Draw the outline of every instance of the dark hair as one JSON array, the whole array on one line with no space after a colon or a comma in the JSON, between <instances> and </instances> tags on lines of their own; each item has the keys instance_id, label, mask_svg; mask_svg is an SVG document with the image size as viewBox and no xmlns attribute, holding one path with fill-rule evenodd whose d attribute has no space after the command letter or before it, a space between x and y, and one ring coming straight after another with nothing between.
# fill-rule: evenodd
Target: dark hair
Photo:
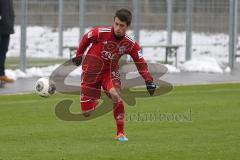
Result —
<instances>
[{"instance_id":1,"label":"dark hair","mask_svg":"<svg viewBox=\"0 0 240 160\"><path fill-rule=\"evenodd\" d=\"M127 26L130 26L132 18L132 13L127 9L121 8L123 9L120 9L116 11L114 19L117 17L122 21L127 23Z\"/></svg>"}]
</instances>

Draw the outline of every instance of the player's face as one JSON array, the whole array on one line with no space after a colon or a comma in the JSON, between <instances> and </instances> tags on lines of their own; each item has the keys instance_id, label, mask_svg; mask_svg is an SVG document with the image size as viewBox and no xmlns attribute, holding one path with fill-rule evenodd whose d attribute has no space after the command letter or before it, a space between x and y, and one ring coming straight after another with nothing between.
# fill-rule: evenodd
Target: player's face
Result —
<instances>
[{"instance_id":1,"label":"player's face","mask_svg":"<svg viewBox=\"0 0 240 160\"><path fill-rule=\"evenodd\" d=\"M114 32L117 37L121 37L124 36L128 28L127 23L122 21L117 17L115 17L114 22L114 26L113 24L114 28Z\"/></svg>"}]
</instances>

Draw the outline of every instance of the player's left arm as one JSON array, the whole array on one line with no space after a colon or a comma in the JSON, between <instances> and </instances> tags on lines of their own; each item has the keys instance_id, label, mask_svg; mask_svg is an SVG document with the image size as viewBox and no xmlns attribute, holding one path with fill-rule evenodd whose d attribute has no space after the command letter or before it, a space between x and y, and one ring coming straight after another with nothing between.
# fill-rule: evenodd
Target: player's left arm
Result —
<instances>
[{"instance_id":1,"label":"player's left arm","mask_svg":"<svg viewBox=\"0 0 240 160\"><path fill-rule=\"evenodd\" d=\"M130 53L130 55L132 58L139 72L145 81L146 85L148 91L151 96L153 95L156 88L156 86L153 81L153 79L148 69L148 66L145 60L144 60L141 48L137 43L135 43Z\"/></svg>"},{"instance_id":2,"label":"player's left arm","mask_svg":"<svg viewBox=\"0 0 240 160\"><path fill-rule=\"evenodd\" d=\"M76 55L72 60L73 63L77 66L81 65L83 55L87 48L91 43L95 43L98 39L99 35L98 30L98 28L95 28L91 29L88 33L84 34L84 35L81 41L80 42L79 46L77 50Z\"/></svg>"}]
</instances>

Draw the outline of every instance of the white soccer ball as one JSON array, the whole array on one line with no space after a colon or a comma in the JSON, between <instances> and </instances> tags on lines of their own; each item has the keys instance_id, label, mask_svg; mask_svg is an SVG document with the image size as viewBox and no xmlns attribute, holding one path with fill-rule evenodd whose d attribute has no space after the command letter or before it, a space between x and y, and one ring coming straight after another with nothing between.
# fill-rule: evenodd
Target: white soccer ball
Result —
<instances>
[{"instance_id":1,"label":"white soccer ball","mask_svg":"<svg viewBox=\"0 0 240 160\"><path fill-rule=\"evenodd\" d=\"M56 87L53 82L52 82L47 78L42 78L38 79L35 85L35 89L37 94L43 97L49 97L51 95L55 93L56 89Z\"/></svg>"}]
</instances>

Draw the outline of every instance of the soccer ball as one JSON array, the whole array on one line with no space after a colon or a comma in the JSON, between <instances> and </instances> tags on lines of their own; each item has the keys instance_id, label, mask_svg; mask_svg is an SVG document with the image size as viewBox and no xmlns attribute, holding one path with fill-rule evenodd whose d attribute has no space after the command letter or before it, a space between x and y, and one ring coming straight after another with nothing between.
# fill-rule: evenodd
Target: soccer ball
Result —
<instances>
[{"instance_id":1,"label":"soccer ball","mask_svg":"<svg viewBox=\"0 0 240 160\"><path fill-rule=\"evenodd\" d=\"M35 89L37 94L43 97L49 97L51 95L55 93L56 89L56 87L53 82L52 82L47 78L42 78L38 79L35 85Z\"/></svg>"}]
</instances>

